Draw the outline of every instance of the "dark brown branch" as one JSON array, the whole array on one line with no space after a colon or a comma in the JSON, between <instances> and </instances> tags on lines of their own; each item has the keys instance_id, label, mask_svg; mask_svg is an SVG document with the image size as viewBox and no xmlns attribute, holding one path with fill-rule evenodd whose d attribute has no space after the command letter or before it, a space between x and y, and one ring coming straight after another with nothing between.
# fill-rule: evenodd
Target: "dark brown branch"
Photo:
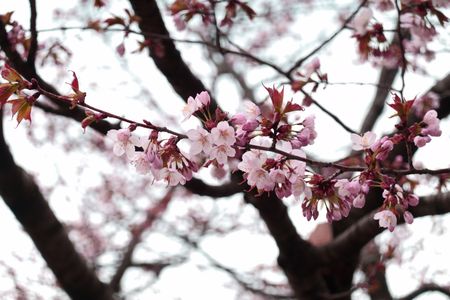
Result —
<instances>
[{"instance_id":1,"label":"dark brown branch","mask_svg":"<svg viewBox=\"0 0 450 300\"><path fill-rule=\"evenodd\" d=\"M348 228L329 244L318 249L321 263L326 265L350 255L358 253L362 248L365 245L376 236L384 230L384 228L380 228L377 221L372 218L376 211L373 211L362 218ZM416 218L425 216L445 214L450 212L450 193L421 197L420 200L420 204L416 207L411 208L410 211ZM400 224L404 222L402 219L397 222Z\"/></svg>"},{"instance_id":2,"label":"dark brown branch","mask_svg":"<svg viewBox=\"0 0 450 300\"><path fill-rule=\"evenodd\" d=\"M228 197L241 192L245 189L243 186L239 184L239 181L242 181L242 177L241 177L232 173L231 177L231 181L221 185L215 186L207 184L201 180L196 178L193 178L189 181L185 183L184 187L188 190L194 194L202 196L207 196L215 198L224 197Z\"/></svg>"},{"instance_id":3,"label":"dark brown branch","mask_svg":"<svg viewBox=\"0 0 450 300\"><path fill-rule=\"evenodd\" d=\"M154 41L149 47L150 54L156 66L166 78L172 86L177 94L186 102L189 96L194 96L198 93L207 90L203 84L191 71L182 58L180 53L171 39L157 40L145 33L151 33L160 34L166 36L170 36L168 31L165 25L156 1L152 0L129 0L135 13L141 19L139 26L146 39ZM213 99L209 108L212 114L217 107L216 102ZM163 56L155 50L158 42L163 49Z\"/></svg>"},{"instance_id":4,"label":"dark brown branch","mask_svg":"<svg viewBox=\"0 0 450 300\"><path fill-rule=\"evenodd\" d=\"M69 239L66 231L54 214L32 177L15 163L3 136L2 126L0 121L0 195L33 241L36 247L57 279L62 289L74 300L113 300L112 292L106 285L102 283L76 250L73 244Z\"/></svg>"},{"instance_id":5,"label":"dark brown branch","mask_svg":"<svg viewBox=\"0 0 450 300\"><path fill-rule=\"evenodd\" d=\"M381 70L378 82L379 87L377 88L375 96L361 127L360 132L363 133L372 130L372 129L379 117L383 111L385 105L385 101L389 93L389 88L392 84L398 73L398 68L392 69L385 67Z\"/></svg>"},{"instance_id":6,"label":"dark brown branch","mask_svg":"<svg viewBox=\"0 0 450 300\"><path fill-rule=\"evenodd\" d=\"M35 61L38 48L38 33L36 29L37 10L36 7L36 0L29 0L30 8L30 23L31 41L27 59L27 63L34 71L35 69Z\"/></svg>"},{"instance_id":7,"label":"dark brown branch","mask_svg":"<svg viewBox=\"0 0 450 300\"><path fill-rule=\"evenodd\" d=\"M439 292L449 297L450 297L450 287L448 287L440 286L436 284L431 283L429 284L424 284L418 288L418 289L403 297L395 299L398 300L412 300L424 293L434 291Z\"/></svg>"},{"instance_id":8,"label":"dark brown branch","mask_svg":"<svg viewBox=\"0 0 450 300\"><path fill-rule=\"evenodd\" d=\"M300 237L288 214L287 207L274 194L257 196L252 193L245 193L245 199L257 209L279 249L278 263L286 275L297 299L320 299L320 295L328 294L328 290L321 276L317 267L318 260L317 259L315 249L311 244Z\"/></svg>"},{"instance_id":9,"label":"dark brown branch","mask_svg":"<svg viewBox=\"0 0 450 300\"><path fill-rule=\"evenodd\" d=\"M132 264L132 257L134 252L136 248L139 244L141 240L143 234L147 229L151 228L154 223L161 215L166 209L172 197L174 189L172 187L166 194L156 205L147 211L146 219L132 230L133 237L130 241L119 265L109 284L111 288L114 292L120 291L120 283L126 271Z\"/></svg>"}]
</instances>

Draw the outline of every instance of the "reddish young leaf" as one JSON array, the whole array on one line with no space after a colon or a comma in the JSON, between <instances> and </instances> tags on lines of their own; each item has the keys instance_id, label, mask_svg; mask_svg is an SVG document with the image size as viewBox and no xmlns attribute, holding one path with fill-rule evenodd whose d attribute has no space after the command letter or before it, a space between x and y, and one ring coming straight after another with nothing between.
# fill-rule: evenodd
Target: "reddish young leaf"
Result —
<instances>
[{"instance_id":1,"label":"reddish young leaf","mask_svg":"<svg viewBox=\"0 0 450 300\"><path fill-rule=\"evenodd\" d=\"M14 69L7 64L5 64L3 68L1 70L1 76L6 80L10 82L17 82L22 83L23 81L23 80L19 73Z\"/></svg>"},{"instance_id":2,"label":"reddish young leaf","mask_svg":"<svg viewBox=\"0 0 450 300\"><path fill-rule=\"evenodd\" d=\"M106 5L104 4L106 4L104 0L94 0L94 7L100 8L104 6Z\"/></svg>"},{"instance_id":3,"label":"reddish young leaf","mask_svg":"<svg viewBox=\"0 0 450 300\"><path fill-rule=\"evenodd\" d=\"M0 84L0 109L2 108L5 103L6 103L10 96L18 90L19 85L17 84L3 83L5 84Z\"/></svg>"},{"instance_id":4,"label":"reddish young leaf","mask_svg":"<svg viewBox=\"0 0 450 300\"><path fill-rule=\"evenodd\" d=\"M74 92L80 91L79 90L79 84L77 76L75 72L74 71L70 71L73 73L73 79L70 85L71 85L72 88Z\"/></svg>"},{"instance_id":5,"label":"reddish young leaf","mask_svg":"<svg viewBox=\"0 0 450 300\"><path fill-rule=\"evenodd\" d=\"M277 112L281 112L282 105L284 96L284 86L279 92L275 87L271 88L265 87L268 92L272 102L273 106Z\"/></svg>"},{"instance_id":6,"label":"reddish young leaf","mask_svg":"<svg viewBox=\"0 0 450 300\"><path fill-rule=\"evenodd\" d=\"M7 102L12 104L12 116L16 115L16 119L19 125L22 120L29 120L31 124L31 116L32 104L24 97L19 97L21 98L11 100Z\"/></svg>"},{"instance_id":7,"label":"reddish young leaf","mask_svg":"<svg viewBox=\"0 0 450 300\"><path fill-rule=\"evenodd\" d=\"M402 122L406 122L406 121L415 99L402 102L401 98L397 95L395 94L394 93L393 98L394 103L387 104L392 108L397 112L397 113L390 117L398 116L401 120Z\"/></svg>"},{"instance_id":8,"label":"reddish young leaf","mask_svg":"<svg viewBox=\"0 0 450 300\"><path fill-rule=\"evenodd\" d=\"M247 14L248 18L252 20L256 15L256 12L249 6L245 3L240 2L239 4L242 9L243 9L246 14Z\"/></svg>"},{"instance_id":9,"label":"reddish young leaf","mask_svg":"<svg viewBox=\"0 0 450 300\"><path fill-rule=\"evenodd\" d=\"M12 15L14 12L15 11L11 11L9 12L8 12L4 14L0 14L0 18L2 22L6 25L10 25L11 23L11 19Z\"/></svg>"},{"instance_id":10,"label":"reddish young leaf","mask_svg":"<svg viewBox=\"0 0 450 300\"><path fill-rule=\"evenodd\" d=\"M283 111L283 115L284 114L295 111L303 111L304 109L301 105L294 103L293 104L291 99L286 105Z\"/></svg>"}]
</instances>

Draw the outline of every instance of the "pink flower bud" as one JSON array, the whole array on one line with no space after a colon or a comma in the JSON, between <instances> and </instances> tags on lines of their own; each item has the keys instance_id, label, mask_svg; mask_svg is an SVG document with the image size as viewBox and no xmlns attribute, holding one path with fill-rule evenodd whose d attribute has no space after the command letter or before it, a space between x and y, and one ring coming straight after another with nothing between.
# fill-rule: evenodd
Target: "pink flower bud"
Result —
<instances>
[{"instance_id":1,"label":"pink flower bud","mask_svg":"<svg viewBox=\"0 0 450 300\"><path fill-rule=\"evenodd\" d=\"M404 219L407 224L412 224L414 220L414 218L412 214L408 211L405 211L403 214Z\"/></svg>"}]
</instances>

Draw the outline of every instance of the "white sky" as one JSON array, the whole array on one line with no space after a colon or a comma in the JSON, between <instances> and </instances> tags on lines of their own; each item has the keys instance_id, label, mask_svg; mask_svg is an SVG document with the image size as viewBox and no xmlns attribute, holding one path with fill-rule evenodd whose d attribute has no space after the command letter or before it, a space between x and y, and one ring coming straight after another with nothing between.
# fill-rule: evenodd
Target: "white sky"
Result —
<instances>
[{"instance_id":1,"label":"white sky","mask_svg":"<svg viewBox=\"0 0 450 300\"><path fill-rule=\"evenodd\" d=\"M146 54L136 55L127 54L125 59L118 58L113 49L123 38L119 35L107 35L104 39L92 32L69 32L64 35L64 42L75 53L67 69L76 71L80 80L80 87L89 93L87 101L105 109L125 115L138 120L142 118L154 120L161 116L157 112L134 108L141 101L137 94L140 84L136 83L123 70L124 64L148 89L152 98L160 102L167 113L181 119L181 109L183 104L155 68ZM98 153L91 156L88 150L70 154L49 144L36 148L26 139L26 123L16 128L15 121L5 121L5 128L7 139L19 164L37 176L38 181L47 187L57 183L56 172L61 172L68 181L77 183L61 189L53 194L51 204L60 218L64 220L73 220L78 218L79 199L72 199L85 185L94 184L98 180L95 169L109 170L108 160L98 158ZM235 285L225 273L203 268L210 264L200 254L194 252L187 263L163 272L152 290L129 299L141 299L153 293L160 299L232 299L237 297ZM248 231L231 232L223 237L208 237L200 246L224 265L248 272L259 263L272 264L276 262L277 249L271 238ZM320 54L322 69L328 73L330 82L375 82L379 74L367 65L358 65L353 43L346 31ZM358 129L373 95L374 89L367 86L347 86L330 86L325 90L319 90L315 97L321 103L343 119L351 128ZM388 269L388 278L394 283L391 287L394 296L404 295L418 282L411 275L410 269L415 265L438 269L442 267L442 261L448 261L449 245L439 243L439 238L432 237L425 242L427 254L419 255L409 264L400 268L394 265ZM348 152L350 144L349 134L313 107L307 109L307 114L316 113L316 124L319 135L314 145L306 150L322 159L329 160L340 158ZM16 262L11 253L26 254L32 247L31 242L20 233L20 228L6 207L0 203L0 227L6 229L0 232L0 240L9 241L0 247L0 258L22 268L24 263ZM443 135L417 154L417 158L433 169L450 166L450 156L445 155L450 135L449 121L442 122ZM201 52L197 46L179 45L192 68L205 82L209 82L210 66L201 59ZM235 87L229 80L223 79L219 83L217 96L219 103L226 110L234 113L238 108L238 94ZM431 77L409 74L406 77L407 88L404 95L411 98L426 91L435 82ZM298 202L291 205L290 214L303 237L307 237L317 223L307 221L301 217L301 208ZM20 0L11 1L3 0L0 14L15 9L14 17L21 20L28 20L28 1ZM426 66L433 78L440 78L448 72L445 62L450 61L450 53L439 53L436 60ZM55 28L49 2L38 2L38 28ZM407 241L403 248L428 235L431 222L422 219L409 227L417 236ZM62 82L70 82L71 73L57 73L47 68L40 73L52 81L58 78L57 85L63 91L69 91L69 87ZM149 235L149 244L168 252L177 250L177 245L156 233ZM273 83L261 81L268 76L265 70L249 71L246 76L249 81L260 86L258 95L264 97L262 83L269 85ZM300 29L310 22L317 22L314 18L333 21L334 10L325 10L319 15L303 15L298 25ZM143 279L140 273L129 271L125 278L126 289L132 289L134 285ZM380 134L390 129L394 121L386 119L390 112L385 112L383 120L377 123L376 132ZM302 32L304 41L313 40L322 32L330 29L323 24L324 28ZM89 169L87 178L79 178L77 172L80 162L94 167ZM242 219L247 222L257 217L252 207L246 207ZM182 204L171 209L167 220L179 217L184 208ZM82 136L77 136L82 129L75 125L68 132L82 142ZM296 46L296 40L288 40L283 44L286 50ZM37 124L46 117L34 110L33 115ZM389 240L393 235L388 233L381 236L380 241ZM136 47L133 41L126 44L128 52ZM239 196L230 201L238 206L241 201ZM228 203L220 201L219 205L230 210ZM121 15L123 6L118 4L117 13ZM187 122L184 126L196 126L195 122ZM51 291L42 289L47 297ZM67 6L79 1L67 1ZM40 36L44 38L52 34L46 33ZM75 21L63 25L76 25ZM129 172L124 172L128 177L134 171ZM362 299L360 295L356 294L355 299ZM433 299L439 299L438 295L432 295ZM449 281L445 278L434 277L441 280ZM125 74L120 79L116 74ZM133 103L126 106L121 103ZM297 94L293 99L300 99ZM445 218L445 224L450 222Z\"/></svg>"}]
</instances>

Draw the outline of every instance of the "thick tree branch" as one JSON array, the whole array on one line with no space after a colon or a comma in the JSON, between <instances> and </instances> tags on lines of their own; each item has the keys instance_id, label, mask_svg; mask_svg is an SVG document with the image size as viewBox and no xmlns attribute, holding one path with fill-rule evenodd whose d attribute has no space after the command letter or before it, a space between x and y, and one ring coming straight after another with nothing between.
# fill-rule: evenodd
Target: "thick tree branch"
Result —
<instances>
[{"instance_id":1,"label":"thick tree branch","mask_svg":"<svg viewBox=\"0 0 450 300\"><path fill-rule=\"evenodd\" d=\"M207 184L201 180L196 178L193 178L189 181L185 183L184 187L188 190L194 194L202 196L207 196L215 198L224 197L228 197L241 192L245 189L243 186L239 184L239 181L242 181L242 177L232 174L231 177L231 181L221 185L215 186Z\"/></svg>"},{"instance_id":2,"label":"thick tree branch","mask_svg":"<svg viewBox=\"0 0 450 300\"><path fill-rule=\"evenodd\" d=\"M15 163L3 136L2 123L0 121L0 195L33 241L36 247L57 279L62 288L72 299L81 300L113 300L111 290L97 278L96 274L89 268L68 237L66 230L56 217L41 193L33 178Z\"/></svg>"},{"instance_id":3,"label":"thick tree branch","mask_svg":"<svg viewBox=\"0 0 450 300\"><path fill-rule=\"evenodd\" d=\"M196 94L206 90L206 88L203 84L191 71L182 58L180 53L171 39L164 39L156 40L146 33L160 34L166 36L170 36L168 31L165 25L156 1L152 0L129 0L135 13L141 19L139 26L145 38L154 42L148 48L151 56L155 64L172 86L177 94L185 101L191 96L195 96ZM218 106L213 100L209 108L212 114ZM159 44L163 49L163 55L154 50Z\"/></svg>"},{"instance_id":4,"label":"thick tree branch","mask_svg":"<svg viewBox=\"0 0 450 300\"><path fill-rule=\"evenodd\" d=\"M245 196L247 201L255 206L273 238L278 246L279 252L278 263L286 275L297 299L320 299L321 295L328 294L328 290L321 276L317 267L317 259L315 249L311 244L301 238L297 232L290 218L286 207L281 200L277 198L274 194L257 196L248 192Z\"/></svg>"},{"instance_id":5,"label":"thick tree branch","mask_svg":"<svg viewBox=\"0 0 450 300\"><path fill-rule=\"evenodd\" d=\"M419 296L420 295L426 292L430 292L434 291L439 292L450 297L450 287L439 286L439 285L430 283L432 284L424 284L416 290L405 296L397 299L395 300L412 300Z\"/></svg>"},{"instance_id":6,"label":"thick tree branch","mask_svg":"<svg viewBox=\"0 0 450 300\"><path fill-rule=\"evenodd\" d=\"M356 222L329 244L318 249L320 260L323 265L329 264L348 256L359 253L360 249L376 236L384 230L384 228L380 228L377 222L372 218L376 211L373 211ZM445 193L420 198L420 204L416 207L410 209L411 212L416 218L425 216L445 214L450 212L450 193ZM403 222L403 220L399 220L399 224Z\"/></svg>"},{"instance_id":7,"label":"thick tree branch","mask_svg":"<svg viewBox=\"0 0 450 300\"><path fill-rule=\"evenodd\" d=\"M36 7L36 0L29 0L30 8L30 25L31 39L30 46L27 59L27 63L34 71L35 69L35 61L38 48L38 33L36 29L37 10Z\"/></svg>"},{"instance_id":8,"label":"thick tree branch","mask_svg":"<svg viewBox=\"0 0 450 300\"><path fill-rule=\"evenodd\" d=\"M374 126L379 117L383 111L385 105L385 101L389 93L389 88L392 84L398 73L398 68L391 69L391 68L384 67L381 71L379 76L378 83L378 88L376 89L376 93L370 108L369 109L361 127L360 132L364 133L371 130Z\"/></svg>"}]
</instances>

